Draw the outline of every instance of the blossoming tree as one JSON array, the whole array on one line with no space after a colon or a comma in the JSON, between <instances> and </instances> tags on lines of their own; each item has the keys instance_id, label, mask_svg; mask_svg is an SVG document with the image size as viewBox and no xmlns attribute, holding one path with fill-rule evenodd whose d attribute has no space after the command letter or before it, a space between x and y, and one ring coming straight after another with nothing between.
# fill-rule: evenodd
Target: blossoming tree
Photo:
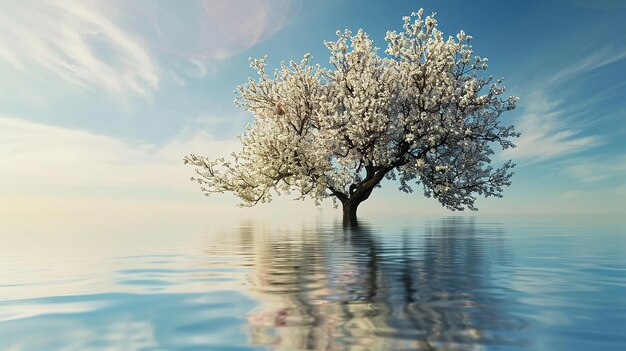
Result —
<instances>
[{"instance_id":1,"label":"blossoming tree","mask_svg":"<svg viewBox=\"0 0 626 351\"><path fill-rule=\"evenodd\" d=\"M232 160L212 159L191 154L185 157L185 162L196 166L197 179L205 194L231 192L241 198L243 207L271 201L273 194L297 192L300 198L310 197L317 202L331 197L336 204L341 203L345 221L356 221L357 208L385 178L398 181L400 191L411 192L414 184L423 186L425 196L434 198L450 210L476 209L474 205L477 195L502 197L503 187L509 185L514 165L510 160L495 168L490 165L494 144L504 149L515 146L510 139L519 136L512 126L500 124L501 113L515 108L516 97L503 98L505 89L499 80L479 75L487 68L487 59L473 55L470 36L461 31L456 37L444 38L433 15L424 17L421 10L404 18L403 32L387 32L385 56L380 54L367 34L360 29L354 36L350 31L337 32L337 41L325 43L330 52L330 68L309 64L308 53L300 63L284 64L270 76L266 71L266 58L251 60L251 66L258 71L259 78L238 87L237 105L253 113L256 121L239 137L243 148Z\"/></svg>"}]
</instances>

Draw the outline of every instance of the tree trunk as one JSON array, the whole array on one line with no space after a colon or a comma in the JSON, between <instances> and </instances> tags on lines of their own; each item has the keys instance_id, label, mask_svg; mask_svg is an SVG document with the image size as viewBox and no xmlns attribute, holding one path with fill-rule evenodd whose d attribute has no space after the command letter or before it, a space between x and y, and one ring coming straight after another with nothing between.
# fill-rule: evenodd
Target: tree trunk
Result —
<instances>
[{"instance_id":1,"label":"tree trunk","mask_svg":"<svg viewBox=\"0 0 626 351\"><path fill-rule=\"evenodd\" d=\"M360 203L361 202L346 200L348 201L346 201L342 203L343 207L343 220L344 224L356 224L357 222L357 209Z\"/></svg>"}]
</instances>

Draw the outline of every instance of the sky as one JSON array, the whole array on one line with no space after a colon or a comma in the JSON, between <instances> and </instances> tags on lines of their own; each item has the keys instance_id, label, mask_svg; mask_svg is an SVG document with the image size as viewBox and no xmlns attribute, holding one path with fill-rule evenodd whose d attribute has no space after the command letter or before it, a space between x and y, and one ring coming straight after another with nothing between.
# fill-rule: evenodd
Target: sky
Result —
<instances>
[{"instance_id":1,"label":"sky","mask_svg":"<svg viewBox=\"0 0 626 351\"><path fill-rule=\"evenodd\" d=\"M250 209L236 208L237 199L228 194L204 197L196 184L189 181L194 169L183 165L182 156L192 153L218 157L239 149L236 137L254 117L234 106L234 89L254 75L247 58L267 55L270 68L311 52L313 62L328 66L328 53L323 41L335 40L337 30L362 28L383 48L386 30L401 30L403 16L424 7L426 13L436 12L440 27L446 36L462 30L473 36L475 54L489 58L489 74L504 78L508 94L521 97L516 110L502 116L522 133L516 148L494 155L495 163L511 158L517 165L512 187L505 190L503 199L478 199L479 214L568 214L581 215L626 214L626 59L626 2L618 0L466 1L439 0L403 1L206 0L202 1L22 1L0 0L0 221L14 220L16 232L23 223L62 227L72 218L110 222L109 214L148 221L167 214L173 218L240 216L281 217L287 213L340 215L329 202L317 209L311 201L295 203L288 197ZM427 213L451 214L432 199L424 198L420 191L407 195L396 190L397 186L388 181L361 206L360 214L414 215Z\"/></svg>"}]
</instances>

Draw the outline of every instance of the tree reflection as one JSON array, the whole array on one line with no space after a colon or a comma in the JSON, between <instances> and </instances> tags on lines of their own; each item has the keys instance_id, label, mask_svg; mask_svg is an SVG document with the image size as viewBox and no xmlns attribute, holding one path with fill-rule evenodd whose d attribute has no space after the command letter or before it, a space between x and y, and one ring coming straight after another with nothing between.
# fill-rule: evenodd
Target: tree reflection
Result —
<instances>
[{"instance_id":1,"label":"tree reflection","mask_svg":"<svg viewBox=\"0 0 626 351\"><path fill-rule=\"evenodd\" d=\"M507 302L491 275L493 263L506 263L506 247L498 226L478 226L470 219L447 219L420 229L407 228L398 233L378 233L376 228L366 226L318 228L296 232L278 232L263 230L250 225L242 226L239 238L252 268L250 292L262 306L248 315L251 344L272 346L275 350L379 349L422 349L426 350L473 349L486 345L524 345L523 340L510 337L510 332L524 327L525 323L507 312Z\"/></svg>"}]
</instances>

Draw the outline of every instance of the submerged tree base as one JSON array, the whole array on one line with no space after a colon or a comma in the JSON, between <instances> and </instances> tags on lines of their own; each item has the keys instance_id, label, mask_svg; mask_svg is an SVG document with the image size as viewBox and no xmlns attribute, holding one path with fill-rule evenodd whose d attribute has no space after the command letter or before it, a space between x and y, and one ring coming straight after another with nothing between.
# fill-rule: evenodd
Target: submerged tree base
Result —
<instances>
[{"instance_id":1,"label":"submerged tree base","mask_svg":"<svg viewBox=\"0 0 626 351\"><path fill-rule=\"evenodd\" d=\"M348 201L345 201L342 206L343 210L343 221L344 225L349 224L349 225L353 225L357 223L357 209L360 203L356 203Z\"/></svg>"}]
</instances>

